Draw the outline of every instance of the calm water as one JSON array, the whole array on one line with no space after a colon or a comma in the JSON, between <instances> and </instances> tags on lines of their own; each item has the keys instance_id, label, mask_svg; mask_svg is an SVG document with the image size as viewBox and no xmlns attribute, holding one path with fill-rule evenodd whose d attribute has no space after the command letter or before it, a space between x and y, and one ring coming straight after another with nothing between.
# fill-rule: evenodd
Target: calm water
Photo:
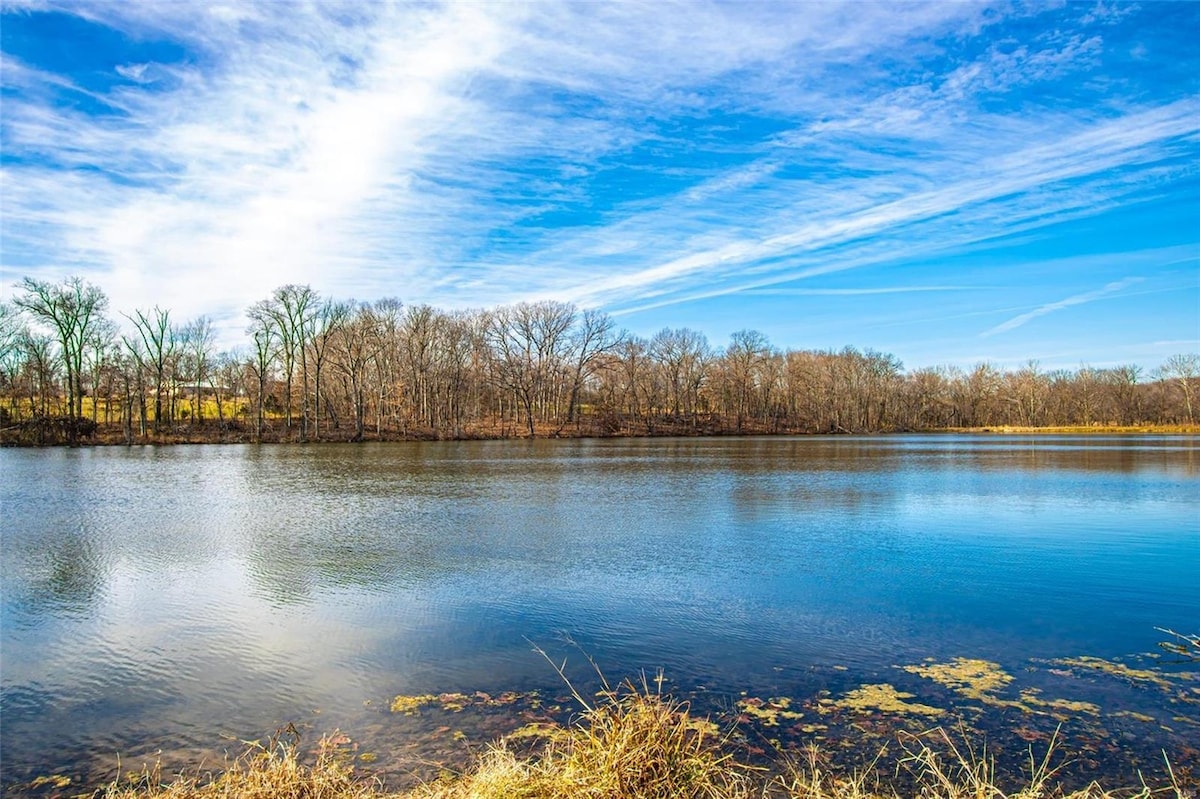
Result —
<instances>
[{"instance_id":1,"label":"calm water","mask_svg":"<svg viewBox=\"0 0 1200 799\"><path fill-rule=\"evenodd\" d=\"M494 442L0 451L0 508L3 514L0 787L11 791L39 775L63 773L86 785L111 778L119 753L128 765L160 752L167 765L229 748L227 737L256 738L291 720L315 734L338 727L380 758L373 766L386 775L410 773L418 762L461 756L467 746L445 733L453 727L475 744L521 723L513 714L429 709L418 718L389 713L387 705L399 693L539 691L548 703L565 688L532 644L568 661L567 673L589 691L596 681L569 636L614 680L663 668L666 688L732 724L743 697L789 697L819 728L794 737L833 735L841 724L880 734L930 722L860 716L828 704L861 685L886 682L957 714L1012 758L1058 724L1092 755L1075 767L1129 775L1169 752L1176 763L1191 764L1200 740L1200 684L1185 667L1136 655L1156 651L1160 627L1200 632L1200 439L1192 437L915 437ZM959 710L955 691L895 667L957 657L993 660L1015 677L1010 690L1094 703L1100 711L1030 714L1001 707ZM1113 659L1170 676L1167 686L1051 662L1081 656Z\"/></svg>"}]
</instances>

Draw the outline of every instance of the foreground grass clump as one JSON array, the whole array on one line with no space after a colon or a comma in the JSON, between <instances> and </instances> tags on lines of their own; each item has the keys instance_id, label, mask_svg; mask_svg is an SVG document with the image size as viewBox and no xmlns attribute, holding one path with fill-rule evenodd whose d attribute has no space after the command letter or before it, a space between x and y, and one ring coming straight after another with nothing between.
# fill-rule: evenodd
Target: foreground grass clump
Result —
<instances>
[{"instance_id":1,"label":"foreground grass clump","mask_svg":"<svg viewBox=\"0 0 1200 799\"><path fill-rule=\"evenodd\" d=\"M120 778L96 796L105 799L255 799L379 799L386 796L378 783L355 774L351 760L326 738L322 739L314 763L302 763L299 747L299 738L293 727L291 739L282 739L279 733L266 744L249 744L247 751L225 764L224 770L213 772L198 768L194 774L180 774L172 782L164 782L158 769L126 774L123 784Z\"/></svg>"},{"instance_id":2,"label":"foreground grass clump","mask_svg":"<svg viewBox=\"0 0 1200 799\"><path fill-rule=\"evenodd\" d=\"M1054 742L1042 758L1031 758L1029 778L1017 788L998 786L990 757L940 730L898 741L903 755L893 785L883 782L876 771L849 772L830 763L827 754L813 748L801 762L783 762L771 770L738 761L711 723L691 717L686 705L650 691L626 686L587 708L571 727L542 729L537 733L541 743L531 755L518 755L503 741L486 750L468 771L399 793L387 791L379 781L356 773L350 753L338 746L345 736L323 739L312 762L305 762L296 738L254 745L219 772L199 772L164 783L157 772L145 772L117 781L97 795L109 799L405 799L697 799L897 799L904 796L931 799L1193 799L1197 793L1174 780L1156 789L1143 784L1127 790L1107 791L1095 784L1070 792L1055 784Z\"/></svg>"},{"instance_id":3,"label":"foreground grass clump","mask_svg":"<svg viewBox=\"0 0 1200 799\"><path fill-rule=\"evenodd\" d=\"M685 705L645 689L637 690L627 684L621 690L607 692L605 701L587 707L579 721L570 727L545 734L545 744L535 757L520 758L502 744L489 750L470 773L419 788L411 795L425 799L487 799L509 797L536 799L566 799L570 797L669 799L687 797L719 799L758 795L752 775L756 770L738 762L722 748L722 741L707 721L692 718Z\"/></svg>"}]
</instances>

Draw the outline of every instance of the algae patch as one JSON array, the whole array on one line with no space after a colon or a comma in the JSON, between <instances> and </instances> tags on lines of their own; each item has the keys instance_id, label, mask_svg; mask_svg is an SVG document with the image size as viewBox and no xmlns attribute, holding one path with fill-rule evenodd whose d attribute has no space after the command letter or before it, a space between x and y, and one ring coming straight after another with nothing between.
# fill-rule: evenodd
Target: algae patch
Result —
<instances>
[{"instance_id":1,"label":"algae patch","mask_svg":"<svg viewBox=\"0 0 1200 799\"><path fill-rule=\"evenodd\" d=\"M72 780L69 776L55 774L48 776L40 776L36 778L30 783L30 787L35 789L45 786L52 786L59 789L63 789L67 787L71 784Z\"/></svg>"},{"instance_id":2,"label":"algae patch","mask_svg":"<svg viewBox=\"0 0 1200 799\"><path fill-rule=\"evenodd\" d=\"M786 697L772 697L765 700L754 697L750 697L737 701L737 707L742 715L758 719L766 727L779 726L779 719L792 720L800 719L804 714L789 710L792 701Z\"/></svg>"},{"instance_id":3,"label":"algae patch","mask_svg":"<svg viewBox=\"0 0 1200 799\"><path fill-rule=\"evenodd\" d=\"M924 677L949 688L964 696L987 704L1000 705L1005 703L994 695L1007 687L1014 679L996 663L980 659L971 659L958 657L947 663L930 663L902 667L904 671Z\"/></svg>"},{"instance_id":4,"label":"algae patch","mask_svg":"<svg viewBox=\"0 0 1200 799\"><path fill-rule=\"evenodd\" d=\"M1069 712L1074 714L1085 713L1092 715L1100 715L1100 709L1098 705L1089 702L1069 700L1060 698L1047 700L1040 697L1040 690L1033 688L1021 690L1021 702L1003 703L1026 710L1032 706L1046 708L1052 711L1056 710Z\"/></svg>"},{"instance_id":5,"label":"algae patch","mask_svg":"<svg viewBox=\"0 0 1200 799\"><path fill-rule=\"evenodd\" d=\"M936 717L945 713L942 709L927 705L904 701L914 698L914 694L897 691L894 686L885 683L864 685L857 689L848 692L840 699L833 702L836 706L859 711L878 711L897 714L916 714Z\"/></svg>"},{"instance_id":6,"label":"algae patch","mask_svg":"<svg viewBox=\"0 0 1200 799\"><path fill-rule=\"evenodd\" d=\"M527 723L504 736L505 740L535 739L540 740L558 740L569 737L569 731L556 723L540 721Z\"/></svg>"},{"instance_id":7,"label":"algae patch","mask_svg":"<svg viewBox=\"0 0 1200 799\"><path fill-rule=\"evenodd\" d=\"M442 693L444 694L399 695L394 698L390 705L391 713L402 713L406 715L419 715L422 708L427 707L439 707L444 710L452 712L460 712L472 703L473 698L461 693Z\"/></svg>"},{"instance_id":8,"label":"algae patch","mask_svg":"<svg viewBox=\"0 0 1200 799\"><path fill-rule=\"evenodd\" d=\"M1168 691L1173 690L1175 686L1162 673L1147 669L1136 669L1119 662L1091 656L1082 656L1075 658L1061 659L1053 661L1057 665L1094 670L1135 683L1149 683Z\"/></svg>"},{"instance_id":9,"label":"algae patch","mask_svg":"<svg viewBox=\"0 0 1200 799\"><path fill-rule=\"evenodd\" d=\"M698 733L699 735L707 737L719 737L721 734L721 728L714 722L706 718L695 718L688 716L686 724L687 728Z\"/></svg>"},{"instance_id":10,"label":"algae patch","mask_svg":"<svg viewBox=\"0 0 1200 799\"><path fill-rule=\"evenodd\" d=\"M904 671L924 677L940 684L967 698L992 707L1016 709L1024 713L1047 713L1060 717L1065 713L1099 715L1101 709L1092 703L1061 698L1045 699L1040 696L1040 690L1035 688L1022 689L1017 699L1004 698L999 694L1010 686L1015 678L996 663L980 659L972 659L958 657L947 663L928 662L923 664L902 667Z\"/></svg>"}]
</instances>

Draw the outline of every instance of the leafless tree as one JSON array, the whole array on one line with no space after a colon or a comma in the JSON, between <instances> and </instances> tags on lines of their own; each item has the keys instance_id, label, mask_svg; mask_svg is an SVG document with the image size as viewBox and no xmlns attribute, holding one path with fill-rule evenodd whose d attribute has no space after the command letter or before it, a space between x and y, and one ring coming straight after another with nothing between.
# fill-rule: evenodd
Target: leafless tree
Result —
<instances>
[{"instance_id":1,"label":"leafless tree","mask_svg":"<svg viewBox=\"0 0 1200 799\"><path fill-rule=\"evenodd\" d=\"M296 368L300 365L302 385L306 387L308 382L306 347L313 320L320 310L320 300L318 294L308 285L289 284L275 289L270 299L256 303L247 314L260 326L270 326L277 343L277 351L283 370L285 391L284 398L285 427L290 430L292 426L293 392ZM308 411L308 394L306 389L302 394L301 438L307 437Z\"/></svg>"},{"instance_id":2,"label":"leafless tree","mask_svg":"<svg viewBox=\"0 0 1200 799\"><path fill-rule=\"evenodd\" d=\"M156 307L148 314L138 309L129 319L134 324L140 346L135 346L129 338L125 339L127 349L154 377L154 434L160 434L163 417L163 401L168 389L168 384L178 345L176 333L170 322L169 311Z\"/></svg>"},{"instance_id":3,"label":"leafless tree","mask_svg":"<svg viewBox=\"0 0 1200 799\"><path fill-rule=\"evenodd\" d=\"M183 354L183 365L187 381L193 392L190 424L195 425L203 424L202 387L209 378L210 364L215 335L210 317L203 315L183 325L179 333L180 347Z\"/></svg>"},{"instance_id":4,"label":"leafless tree","mask_svg":"<svg viewBox=\"0 0 1200 799\"><path fill-rule=\"evenodd\" d=\"M536 303L523 303L498 309L490 317L486 335L496 360L495 374L502 387L512 392L523 407L529 437L535 437L535 413L544 414L550 403L555 373L562 365L564 352L569 344L569 332L577 314L573 305L557 302L545 301Z\"/></svg>"},{"instance_id":5,"label":"leafless tree","mask_svg":"<svg viewBox=\"0 0 1200 799\"><path fill-rule=\"evenodd\" d=\"M1200 377L1200 354L1194 353L1184 353L1174 355L1167 359L1162 368L1163 378L1171 381L1178 389L1183 399L1188 424L1194 424L1193 401L1197 387L1197 382Z\"/></svg>"},{"instance_id":6,"label":"leafless tree","mask_svg":"<svg viewBox=\"0 0 1200 799\"><path fill-rule=\"evenodd\" d=\"M326 300L320 306L313 319L311 332L309 336L311 355L309 359L312 365L314 385L313 396L314 409L313 422L314 435L319 439L322 414L321 406L324 392L323 379L331 350L331 345L351 316L354 309L351 303Z\"/></svg>"},{"instance_id":7,"label":"leafless tree","mask_svg":"<svg viewBox=\"0 0 1200 799\"><path fill-rule=\"evenodd\" d=\"M26 278L21 285L22 291L13 301L15 305L32 315L36 321L50 327L59 347L59 356L65 369L68 415L75 418L82 417L82 383L84 352L96 328L101 322L108 304L108 298L101 289L76 277L71 277L58 284ZM74 424L68 426L70 441L75 442Z\"/></svg>"},{"instance_id":8,"label":"leafless tree","mask_svg":"<svg viewBox=\"0 0 1200 799\"><path fill-rule=\"evenodd\" d=\"M591 376L603 357L614 349L621 341L621 336L615 333L613 320L605 313L592 309L587 309L581 315L570 339L568 351L573 363L569 398L564 425L575 422L580 393L585 383Z\"/></svg>"}]
</instances>

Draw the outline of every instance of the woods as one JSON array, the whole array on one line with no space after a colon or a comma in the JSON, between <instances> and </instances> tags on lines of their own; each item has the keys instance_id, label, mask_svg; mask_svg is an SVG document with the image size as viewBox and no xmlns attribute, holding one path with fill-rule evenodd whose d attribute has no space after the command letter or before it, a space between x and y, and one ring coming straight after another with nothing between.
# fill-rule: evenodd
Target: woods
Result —
<instances>
[{"instance_id":1,"label":"woods","mask_svg":"<svg viewBox=\"0 0 1200 799\"><path fill-rule=\"evenodd\" d=\"M118 430L126 443L167 439L277 441L498 437L880 432L1002 427L1193 425L1200 378L1200 354L1178 353L1151 371L1137 365L1046 370L1033 360L1013 371L986 364L906 369L896 356L872 349L781 350L756 329L737 330L722 347L694 329L664 329L647 339L624 332L603 312L554 301L525 302L483 310L449 311L388 298L369 303L323 297L309 286L285 285L247 309L246 347L218 352L209 317L180 321L160 307L123 314L133 332L119 337L103 290L76 277L56 284L26 278L10 304L0 304L0 421L5 443L72 443L96 430Z\"/></svg>"}]
</instances>

